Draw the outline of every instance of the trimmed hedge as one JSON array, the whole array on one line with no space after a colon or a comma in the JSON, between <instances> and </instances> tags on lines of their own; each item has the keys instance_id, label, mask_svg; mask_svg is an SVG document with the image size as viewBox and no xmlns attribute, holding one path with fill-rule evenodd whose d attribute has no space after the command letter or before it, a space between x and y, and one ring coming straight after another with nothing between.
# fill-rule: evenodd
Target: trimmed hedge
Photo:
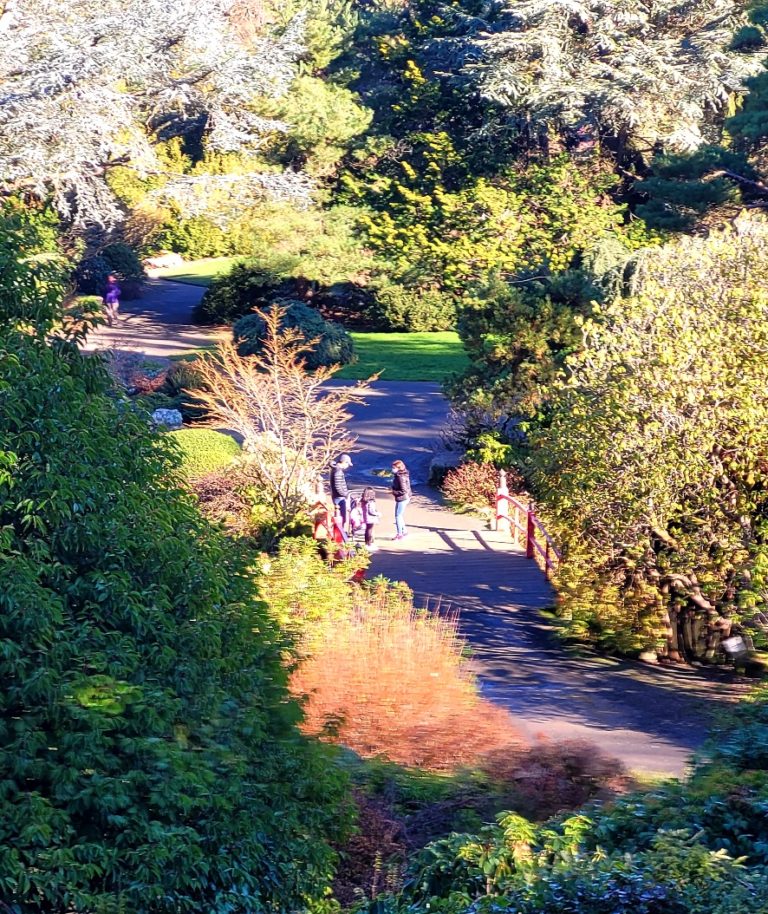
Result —
<instances>
[{"instance_id":1,"label":"trimmed hedge","mask_svg":"<svg viewBox=\"0 0 768 914\"><path fill-rule=\"evenodd\" d=\"M241 452L240 446L231 436L208 429L183 429L167 433L180 445L182 453L181 471L189 480L228 466Z\"/></svg>"}]
</instances>

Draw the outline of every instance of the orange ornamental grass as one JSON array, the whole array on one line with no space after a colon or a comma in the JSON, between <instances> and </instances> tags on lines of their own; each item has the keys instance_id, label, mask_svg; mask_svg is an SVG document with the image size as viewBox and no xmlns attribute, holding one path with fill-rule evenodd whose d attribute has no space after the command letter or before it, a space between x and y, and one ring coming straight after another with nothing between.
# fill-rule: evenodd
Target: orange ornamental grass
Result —
<instances>
[{"instance_id":1,"label":"orange ornamental grass","mask_svg":"<svg viewBox=\"0 0 768 914\"><path fill-rule=\"evenodd\" d=\"M456 619L414 609L410 595L382 588L362 594L353 613L319 621L311 633L311 653L292 674L291 687L294 694L306 696L304 728L306 732L340 743L367 757L382 755L400 764L440 771L475 764L482 755L505 748L518 751L522 742L508 713L480 697L474 675L465 656L465 644L458 634Z\"/></svg>"}]
</instances>

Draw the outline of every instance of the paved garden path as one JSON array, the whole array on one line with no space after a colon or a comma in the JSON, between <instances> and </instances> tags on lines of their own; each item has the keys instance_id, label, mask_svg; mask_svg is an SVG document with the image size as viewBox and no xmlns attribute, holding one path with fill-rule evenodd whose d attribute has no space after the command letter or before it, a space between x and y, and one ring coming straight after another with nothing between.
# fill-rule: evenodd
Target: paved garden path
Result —
<instances>
[{"instance_id":1,"label":"paved garden path","mask_svg":"<svg viewBox=\"0 0 768 914\"><path fill-rule=\"evenodd\" d=\"M425 483L431 449L447 416L447 405L434 384L379 382L367 408L356 407L351 427L359 436L360 452L353 455L354 465L348 476L355 489L370 483L379 488L383 520L379 534L380 551L373 555L371 573L406 581L416 592L417 605L458 612L461 631L470 645L484 695L511 710L522 732L530 739L587 739L605 752L621 758L632 771L681 775L692 752L702 744L714 712L724 712L744 691L744 686L688 668L668 669L568 652L557 640L542 610L553 605L554 595L537 565L515 549L507 537L488 531L482 519L456 515L446 510ZM416 484L414 499L408 510L409 537L401 542L394 542L393 504L380 473L397 456L411 466Z\"/></svg>"},{"instance_id":2,"label":"paved garden path","mask_svg":"<svg viewBox=\"0 0 768 914\"><path fill-rule=\"evenodd\" d=\"M204 287L152 278L145 283L142 298L121 302L118 320L113 327L104 326L89 334L86 349L113 349L143 353L152 358L177 356L191 353L210 346L219 339L228 335L226 328L195 326L191 320L191 313L206 291Z\"/></svg>"},{"instance_id":3,"label":"paved garden path","mask_svg":"<svg viewBox=\"0 0 768 914\"><path fill-rule=\"evenodd\" d=\"M377 382L366 407L355 407L351 425L361 445L348 479L356 488L371 484L379 488L384 518L379 535L381 550L373 555L372 573L406 581L416 592L417 604L459 613L460 628L470 645L483 693L512 712L522 732L532 739L588 739L605 752L621 757L632 770L680 775L692 751L702 743L713 712L725 710L744 690L690 669L662 669L569 653L554 639L553 630L540 611L553 605L553 594L538 567L514 549L507 539L489 531L481 519L453 514L441 505L434 491L425 486L430 458L448 416L448 406L435 384L404 382ZM181 355L212 344L227 332L222 328L202 328L191 324L191 311L204 292L202 287L152 279L141 299L121 305L121 321L113 328L101 328L88 340L88 348L126 348L153 357ZM404 542L393 542L392 504L382 475L397 456L408 463L415 485L415 497L408 510L409 536Z\"/></svg>"}]
</instances>

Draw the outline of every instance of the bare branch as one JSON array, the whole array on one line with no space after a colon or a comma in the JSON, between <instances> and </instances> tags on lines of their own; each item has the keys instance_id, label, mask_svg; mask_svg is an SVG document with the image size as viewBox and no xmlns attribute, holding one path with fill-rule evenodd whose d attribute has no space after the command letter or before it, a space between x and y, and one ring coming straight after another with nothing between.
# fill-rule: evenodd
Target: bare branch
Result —
<instances>
[{"instance_id":1,"label":"bare branch","mask_svg":"<svg viewBox=\"0 0 768 914\"><path fill-rule=\"evenodd\" d=\"M314 346L306 343L298 330L280 328L285 309L276 306L264 312L256 311L266 324L263 353L259 356L241 357L231 342L222 343L215 354L203 357L196 365L206 384L206 391L195 391L195 395L218 422L242 436L244 449L243 470L256 481L271 505L280 524L288 525L309 505L317 476L324 471L337 453L353 451L356 439L347 432L348 405L362 402L370 388L366 382L342 387L326 387L339 366L323 367L309 374L302 356Z\"/></svg>"}]
</instances>

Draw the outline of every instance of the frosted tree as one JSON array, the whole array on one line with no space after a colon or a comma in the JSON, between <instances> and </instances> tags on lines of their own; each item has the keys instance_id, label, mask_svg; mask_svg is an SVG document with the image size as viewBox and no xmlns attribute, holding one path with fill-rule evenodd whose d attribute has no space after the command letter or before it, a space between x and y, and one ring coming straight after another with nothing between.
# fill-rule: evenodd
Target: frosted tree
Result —
<instances>
[{"instance_id":1,"label":"frosted tree","mask_svg":"<svg viewBox=\"0 0 768 914\"><path fill-rule=\"evenodd\" d=\"M143 174L162 172L151 141L157 130L168 134L202 133L208 148L223 151L256 152L267 136L287 126L260 116L253 102L260 97L278 97L289 88L302 47L302 16L298 16L278 32L266 22L260 30L255 0L101 0L96 4L82 0L0 0L0 188L5 192L23 192L51 198L58 211L75 225L110 224L122 215L104 177L110 167L125 163ZM275 191L278 196L308 198L306 177L254 172L240 175L236 195L230 186L224 190L239 200ZM189 195L189 181L177 191L169 184L166 193ZM208 183L223 179L205 176Z\"/></svg>"},{"instance_id":2,"label":"frosted tree","mask_svg":"<svg viewBox=\"0 0 768 914\"><path fill-rule=\"evenodd\" d=\"M441 53L458 55L465 73L478 83L483 96L509 107L525 124L545 130L552 127L588 141L609 136L645 155L659 148L680 151L695 149L707 138L707 128L726 107L735 94L743 91L744 79L760 71L764 49L748 45L739 51L732 39L746 23L749 4L735 0L559 0L505 0L493 7L493 19L472 22L462 41L453 40Z\"/></svg>"}]
</instances>

